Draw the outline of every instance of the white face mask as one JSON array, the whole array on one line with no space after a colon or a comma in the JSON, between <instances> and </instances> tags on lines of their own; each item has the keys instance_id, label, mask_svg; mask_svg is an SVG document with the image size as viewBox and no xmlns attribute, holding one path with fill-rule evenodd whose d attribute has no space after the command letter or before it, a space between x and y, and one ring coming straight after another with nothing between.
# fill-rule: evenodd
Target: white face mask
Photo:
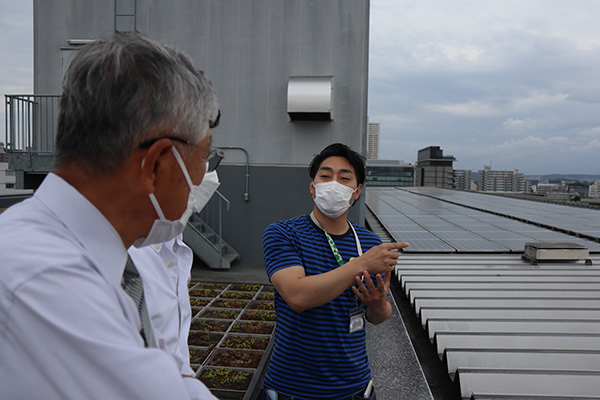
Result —
<instances>
[{"instance_id":1,"label":"white face mask","mask_svg":"<svg viewBox=\"0 0 600 400\"><path fill-rule=\"evenodd\" d=\"M160 243L168 241L176 237L183 232L190 217L194 213L200 212L210 199L220 184L216 171L206 172L200 185L193 185L186 167L177 150L173 146L172 148L174 155L185 177L190 189L187 206L179 220L175 221L171 221L166 219L154 194L150 192L149 196L159 218L155 220L147 236L139 239L134 242L135 247L143 247L148 245Z\"/></svg>"},{"instance_id":2,"label":"white face mask","mask_svg":"<svg viewBox=\"0 0 600 400\"><path fill-rule=\"evenodd\" d=\"M353 193L355 193L358 187L354 190L336 181L330 181L321 183L313 184L315 191L314 201L319 210L325 215L330 218L337 218L347 211L350 206L350 201Z\"/></svg>"}]
</instances>

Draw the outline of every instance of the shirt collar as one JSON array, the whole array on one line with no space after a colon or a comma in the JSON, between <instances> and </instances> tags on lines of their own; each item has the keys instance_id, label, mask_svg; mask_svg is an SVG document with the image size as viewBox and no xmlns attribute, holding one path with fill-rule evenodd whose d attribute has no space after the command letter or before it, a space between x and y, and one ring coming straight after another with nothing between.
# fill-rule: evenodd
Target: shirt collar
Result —
<instances>
[{"instance_id":1,"label":"shirt collar","mask_svg":"<svg viewBox=\"0 0 600 400\"><path fill-rule=\"evenodd\" d=\"M180 233L177 237L168 241L161 243L153 244L149 246L158 254L160 254L162 248L165 247L169 250L176 253L178 248L181 247L181 243L183 243L183 237Z\"/></svg>"},{"instance_id":2,"label":"shirt collar","mask_svg":"<svg viewBox=\"0 0 600 400\"><path fill-rule=\"evenodd\" d=\"M115 285L120 285L127 257L127 253L122 241L116 230L98 209L86 198L72 186L57 175L50 172L36 192L34 196L44 203L49 209L57 215L74 237L86 250L91 257L94 265L103 276Z\"/></svg>"}]
</instances>

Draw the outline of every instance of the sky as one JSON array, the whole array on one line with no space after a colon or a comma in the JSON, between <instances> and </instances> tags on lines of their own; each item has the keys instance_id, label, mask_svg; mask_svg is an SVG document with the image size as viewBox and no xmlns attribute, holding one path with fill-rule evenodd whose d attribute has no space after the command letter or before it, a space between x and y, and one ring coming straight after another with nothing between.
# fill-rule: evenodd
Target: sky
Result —
<instances>
[{"instance_id":1,"label":"sky","mask_svg":"<svg viewBox=\"0 0 600 400\"><path fill-rule=\"evenodd\" d=\"M416 161L418 150L430 146L440 146L446 155L455 156L454 168L478 171L488 164L495 170L519 170L527 175L552 174L600 174L600 0L418 0L371 0L368 120L381 123L379 159L400 159L412 164ZM33 93L33 20L32 1L0 0L0 95ZM4 141L4 107L0 107L0 141Z\"/></svg>"},{"instance_id":2,"label":"sky","mask_svg":"<svg viewBox=\"0 0 600 400\"><path fill-rule=\"evenodd\" d=\"M418 0L372 0L370 28L369 121L381 123L379 158L415 162L419 148L439 145L446 155L456 156L455 169L481 170L487 164L495 170L519 170L527 175L558 173L600 174L600 0L556 0Z\"/></svg>"}]
</instances>

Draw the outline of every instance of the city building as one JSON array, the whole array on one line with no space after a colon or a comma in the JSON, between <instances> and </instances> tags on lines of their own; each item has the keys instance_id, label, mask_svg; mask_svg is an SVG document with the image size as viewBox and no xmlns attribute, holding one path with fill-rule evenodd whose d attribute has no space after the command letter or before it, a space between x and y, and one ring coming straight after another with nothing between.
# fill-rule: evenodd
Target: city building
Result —
<instances>
[{"instance_id":1,"label":"city building","mask_svg":"<svg viewBox=\"0 0 600 400\"><path fill-rule=\"evenodd\" d=\"M599 180L595 180L594 183L589 186L588 191L588 197L591 198L600 198L600 182Z\"/></svg>"},{"instance_id":2,"label":"city building","mask_svg":"<svg viewBox=\"0 0 600 400\"><path fill-rule=\"evenodd\" d=\"M457 160L451 155L443 156L443 150L438 146L431 146L418 151L418 158L415 169L415 186L430 186L448 188L453 188L453 162Z\"/></svg>"},{"instance_id":3,"label":"city building","mask_svg":"<svg viewBox=\"0 0 600 400\"><path fill-rule=\"evenodd\" d=\"M0 196L30 194L34 191L30 190L19 190L15 188L16 183L16 179L15 172L9 169L9 154L4 151L4 144L0 142Z\"/></svg>"},{"instance_id":4,"label":"city building","mask_svg":"<svg viewBox=\"0 0 600 400\"><path fill-rule=\"evenodd\" d=\"M405 187L414 186L414 166L411 164L407 164L402 160L377 160L369 159L367 163L366 186L395 187Z\"/></svg>"},{"instance_id":5,"label":"city building","mask_svg":"<svg viewBox=\"0 0 600 400\"><path fill-rule=\"evenodd\" d=\"M572 183L568 184L568 191L574 196L578 195L581 197L587 197L589 193L589 185L579 184L580 183L575 184Z\"/></svg>"},{"instance_id":6,"label":"city building","mask_svg":"<svg viewBox=\"0 0 600 400\"><path fill-rule=\"evenodd\" d=\"M484 169L478 171L477 180L477 191L502 192L512 192L527 193L531 191L531 183L525 179L525 175L517 169L510 171L492 170L490 166L484 164Z\"/></svg>"},{"instance_id":7,"label":"city building","mask_svg":"<svg viewBox=\"0 0 600 400\"><path fill-rule=\"evenodd\" d=\"M453 174L454 178L454 189L467 191L471 191L472 183L471 170L454 170Z\"/></svg>"},{"instance_id":8,"label":"city building","mask_svg":"<svg viewBox=\"0 0 600 400\"><path fill-rule=\"evenodd\" d=\"M6 189L14 189L15 181L14 172L9 170L8 169L8 155L0 150L0 194L6 194Z\"/></svg>"},{"instance_id":9,"label":"city building","mask_svg":"<svg viewBox=\"0 0 600 400\"><path fill-rule=\"evenodd\" d=\"M565 187L560 185L561 184L553 183L538 183L536 186L536 193L540 195L546 196L550 193L555 193L566 192Z\"/></svg>"},{"instance_id":10,"label":"city building","mask_svg":"<svg viewBox=\"0 0 600 400\"><path fill-rule=\"evenodd\" d=\"M371 160L375 160L379 159L379 145L380 127L380 123L376 122L369 122L368 126L367 135L367 159Z\"/></svg>"}]
</instances>

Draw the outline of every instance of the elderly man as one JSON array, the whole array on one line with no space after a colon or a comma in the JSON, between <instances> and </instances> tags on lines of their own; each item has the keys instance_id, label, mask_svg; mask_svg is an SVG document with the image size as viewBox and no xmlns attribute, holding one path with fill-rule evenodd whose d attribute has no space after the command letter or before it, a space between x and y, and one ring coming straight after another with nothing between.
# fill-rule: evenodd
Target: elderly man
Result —
<instances>
[{"instance_id":1,"label":"elderly man","mask_svg":"<svg viewBox=\"0 0 600 400\"><path fill-rule=\"evenodd\" d=\"M191 277L191 271L193 260L193 252L183 241L183 235L180 234L175 238L163 243L140 247L132 246L128 249L128 253L142 278L144 295L146 301L148 312L154 331L158 331L164 340L166 348L176 359L180 365L180 371L182 375L195 375L191 368L188 343L188 338L192 316L189 298L188 287ZM220 184L216 169L224 156L220 154L215 157L217 163L211 163L196 193L198 197L196 206L201 209L210 199Z\"/></svg>"},{"instance_id":2,"label":"elderly man","mask_svg":"<svg viewBox=\"0 0 600 400\"><path fill-rule=\"evenodd\" d=\"M181 233L191 213L199 210L198 188L204 176L211 149L211 127L219 117L218 104L211 84L186 56L170 48L135 35L119 35L87 45L73 60L66 74L61 97L57 134L54 173L49 174L32 198L10 208L0 216L0 368L0 399L215 399L202 383L191 376L182 376L172 355L165 349L164 340L150 328L138 272L128 260L126 249L133 244L142 246L169 241Z\"/></svg>"}]
</instances>

